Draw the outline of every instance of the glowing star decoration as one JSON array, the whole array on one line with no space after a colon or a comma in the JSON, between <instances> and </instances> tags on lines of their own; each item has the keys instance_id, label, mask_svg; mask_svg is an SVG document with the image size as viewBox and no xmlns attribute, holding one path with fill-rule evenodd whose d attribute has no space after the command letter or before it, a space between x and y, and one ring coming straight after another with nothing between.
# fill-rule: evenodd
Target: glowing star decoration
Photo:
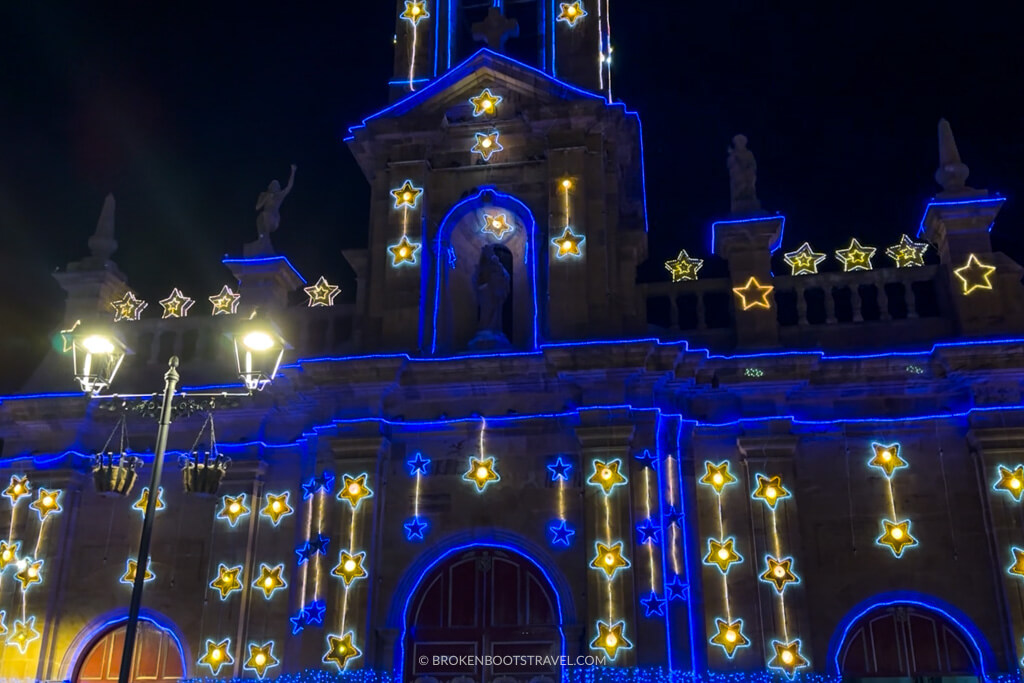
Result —
<instances>
[{"instance_id":1,"label":"glowing star decoration","mask_svg":"<svg viewBox=\"0 0 1024 683\"><path fill-rule=\"evenodd\" d=\"M6 541L0 541L0 571L4 570L10 563L17 563L18 559L18 553L20 549L21 541L10 542Z\"/></svg>"},{"instance_id":2,"label":"glowing star decoration","mask_svg":"<svg viewBox=\"0 0 1024 683\"><path fill-rule=\"evenodd\" d=\"M758 473L756 477L757 487L753 493L751 498L761 500L774 509L779 500L787 498L791 495L782 485L780 476L767 477Z\"/></svg>"},{"instance_id":3,"label":"glowing star decoration","mask_svg":"<svg viewBox=\"0 0 1024 683\"><path fill-rule=\"evenodd\" d=\"M139 320L143 311L148 305L145 301L138 299L131 291L127 291L121 299L110 303L115 313L115 322L124 321L135 321Z\"/></svg>"},{"instance_id":4,"label":"glowing star decoration","mask_svg":"<svg viewBox=\"0 0 1024 683\"><path fill-rule=\"evenodd\" d=\"M907 467L908 463L900 457L900 453L901 447L899 443L883 444L875 442L871 444L873 451L873 457L869 460L868 465L882 470L887 478L892 478L894 470Z\"/></svg>"},{"instance_id":5,"label":"glowing star decoration","mask_svg":"<svg viewBox=\"0 0 1024 683\"><path fill-rule=\"evenodd\" d=\"M709 461L705 461L706 474L699 481L701 484L712 487L717 494L721 494L724 487L734 483L738 480L730 473L728 461L723 461L717 465Z\"/></svg>"},{"instance_id":6,"label":"glowing star decoration","mask_svg":"<svg viewBox=\"0 0 1024 683\"><path fill-rule=\"evenodd\" d=\"M27 652L29 644L39 638L40 634L35 628L35 616L31 616L24 620L17 620L13 623L11 633L8 637L6 643L9 646L14 646L18 648L19 652L23 655Z\"/></svg>"},{"instance_id":7,"label":"glowing star decoration","mask_svg":"<svg viewBox=\"0 0 1024 683\"><path fill-rule=\"evenodd\" d=\"M242 493L234 497L225 495L222 500L222 506L216 516L219 519L224 519L228 521L231 527L235 527L240 517L250 514L250 509L245 505L246 493Z\"/></svg>"},{"instance_id":8,"label":"glowing star decoration","mask_svg":"<svg viewBox=\"0 0 1024 683\"><path fill-rule=\"evenodd\" d=\"M507 216L505 213L492 215L486 213L484 217L485 221L483 226L481 232L489 234L499 241L503 240L506 234L514 230L514 226L508 222Z\"/></svg>"},{"instance_id":9,"label":"glowing star decoration","mask_svg":"<svg viewBox=\"0 0 1024 683\"><path fill-rule=\"evenodd\" d=\"M785 643L773 640L771 643L774 651L774 655L769 661L767 666L771 669L777 669L782 671L791 678L795 676L796 671L809 665L808 660L801 655L800 650L801 641L798 639L791 642Z\"/></svg>"},{"instance_id":10,"label":"glowing star decoration","mask_svg":"<svg viewBox=\"0 0 1024 683\"><path fill-rule=\"evenodd\" d=\"M769 300L769 296L774 289L774 285L761 285L755 277L751 276L745 285L740 287L736 287L732 290L741 301L742 309L745 311L755 307L760 307L766 309L771 309L771 303Z\"/></svg>"},{"instance_id":11,"label":"glowing star decoration","mask_svg":"<svg viewBox=\"0 0 1024 683\"><path fill-rule=\"evenodd\" d=\"M675 600L688 601L689 595L689 585L683 581L679 575L674 575L665 585L667 598L670 602Z\"/></svg>"},{"instance_id":12,"label":"glowing star decoration","mask_svg":"<svg viewBox=\"0 0 1024 683\"><path fill-rule=\"evenodd\" d=\"M162 319L175 318L185 318L194 303L194 300L184 295L178 288L174 288L169 296L159 302L163 309Z\"/></svg>"},{"instance_id":13,"label":"glowing star decoration","mask_svg":"<svg viewBox=\"0 0 1024 683\"><path fill-rule=\"evenodd\" d=\"M547 466L547 468L551 474L551 481L568 481L572 465L564 461L562 456L558 456L555 462L551 465Z\"/></svg>"},{"instance_id":14,"label":"glowing star decoration","mask_svg":"<svg viewBox=\"0 0 1024 683\"><path fill-rule=\"evenodd\" d=\"M399 17L416 27L420 21L431 17L427 10L425 0L405 0L405 9Z\"/></svg>"},{"instance_id":15,"label":"glowing star decoration","mask_svg":"<svg viewBox=\"0 0 1024 683\"><path fill-rule=\"evenodd\" d=\"M717 633L711 637L709 642L722 648L730 659L734 656L736 649L743 647L748 647L750 643L749 639L742 633L742 627L743 623L740 619L730 622L716 617L715 624L716 622Z\"/></svg>"},{"instance_id":16,"label":"glowing star decoration","mask_svg":"<svg viewBox=\"0 0 1024 683\"><path fill-rule=\"evenodd\" d=\"M826 259L826 254L814 252L808 242L804 242L797 250L784 254L784 262L791 267L791 275L795 276L807 274L817 274L819 265Z\"/></svg>"},{"instance_id":17,"label":"glowing star decoration","mask_svg":"<svg viewBox=\"0 0 1024 683\"><path fill-rule=\"evenodd\" d=\"M500 134L497 130L490 133L475 133L475 143L470 152L479 154L484 161L489 161L493 154L504 150L499 141Z\"/></svg>"},{"instance_id":18,"label":"glowing star decoration","mask_svg":"<svg viewBox=\"0 0 1024 683\"><path fill-rule=\"evenodd\" d=\"M484 89L479 95L470 98L469 101L472 105L474 109L473 114L475 118L484 115L493 115L496 111L498 105L503 101L504 97L495 95L488 89Z\"/></svg>"},{"instance_id":19,"label":"glowing star decoration","mask_svg":"<svg viewBox=\"0 0 1024 683\"><path fill-rule=\"evenodd\" d=\"M570 28L574 28L579 20L587 16L587 13L582 5L582 0L575 0L570 3L560 3L560 12L555 21L565 22Z\"/></svg>"},{"instance_id":20,"label":"glowing star decoration","mask_svg":"<svg viewBox=\"0 0 1024 683\"><path fill-rule=\"evenodd\" d=\"M253 582L252 586L263 591L264 598L269 600L275 591L287 587L287 584L283 577L284 564L279 564L273 567L263 562L260 566L260 574Z\"/></svg>"},{"instance_id":21,"label":"glowing star decoration","mask_svg":"<svg viewBox=\"0 0 1024 683\"><path fill-rule=\"evenodd\" d=\"M229 567L224 564L219 564L218 569L218 576L210 583L210 587L219 591L221 600L225 600L233 591L242 591L242 585L239 579L243 567L241 565L233 567Z\"/></svg>"},{"instance_id":22,"label":"glowing star decoration","mask_svg":"<svg viewBox=\"0 0 1024 683\"><path fill-rule=\"evenodd\" d=\"M708 552L703 561L705 564L717 566L721 573L726 574L731 566L736 563L742 562L743 558L734 549L734 539L730 538L723 540L725 541L709 538L708 543Z\"/></svg>"},{"instance_id":23,"label":"glowing star decoration","mask_svg":"<svg viewBox=\"0 0 1024 683\"><path fill-rule=\"evenodd\" d=\"M404 527L408 541L418 540L422 541L424 538L424 534L427 530L429 526L425 520L419 517L414 517L404 523Z\"/></svg>"},{"instance_id":24,"label":"glowing star decoration","mask_svg":"<svg viewBox=\"0 0 1024 683\"><path fill-rule=\"evenodd\" d=\"M1013 547L1010 549L1014 556L1014 562L1007 570L1008 573L1019 576L1024 577L1024 549Z\"/></svg>"},{"instance_id":25,"label":"glowing star decoration","mask_svg":"<svg viewBox=\"0 0 1024 683\"><path fill-rule=\"evenodd\" d=\"M22 476L12 475L9 485L2 494L9 499L12 505L16 505L21 498L31 494L31 486L27 476Z\"/></svg>"},{"instance_id":26,"label":"glowing star decoration","mask_svg":"<svg viewBox=\"0 0 1024 683\"><path fill-rule=\"evenodd\" d=\"M291 514L295 511L289 506L288 502L290 493L288 491L278 495L268 493L266 497L266 505L260 510L260 515L269 518L274 526L278 525L282 518Z\"/></svg>"},{"instance_id":27,"label":"glowing star decoration","mask_svg":"<svg viewBox=\"0 0 1024 683\"><path fill-rule=\"evenodd\" d=\"M617 656L619 650L623 649L627 650L633 647L631 642L627 640L623 632L625 628L625 624L622 620L612 625L599 620L597 623L598 635L590 644L590 648L603 650L607 654L610 659L614 660Z\"/></svg>"},{"instance_id":28,"label":"glowing star decoration","mask_svg":"<svg viewBox=\"0 0 1024 683\"><path fill-rule=\"evenodd\" d=\"M354 635L350 630L342 637L334 635L328 635L328 650L323 657L322 661L325 663L332 663L338 666L339 669L344 670L349 660L356 659L360 657L362 653L353 642Z\"/></svg>"},{"instance_id":29,"label":"glowing star decoration","mask_svg":"<svg viewBox=\"0 0 1024 683\"><path fill-rule=\"evenodd\" d=\"M576 532L564 520L560 520L558 523L549 525L549 530L552 535L551 545L563 544L567 547L570 545L572 537Z\"/></svg>"},{"instance_id":30,"label":"glowing star decoration","mask_svg":"<svg viewBox=\"0 0 1024 683\"><path fill-rule=\"evenodd\" d=\"M970 254L967 262L964 266L954 269L954 273L961 282L963 295L968 295L977 290L992 290L993 288L990 278L996 270L996 267L985 264L979 260L975 254Z\"/></svg>"},{"instance_id":31,"label":"glowing star decoration","mask_svg":"<svg viewBox=\"0 0 1024 683\"><path fill-rule=\"evenodd\" d=\"M21 589L24 593L33 585L42 581L42 568L44 564L44 560L38 560L24 559L18 563L19 571L15 574L15 578L21 585Z\"/></svg>"},{"instance_id":32,"label":"glowing star decoration","mask_svg":"<svg viewBox=\"0 0 1024 683\"><path fill-rule=\"evenodd\" d=\"M667 604L667 600L663 598L659 598L657 594L652 591L647 597L640 600L640 604L645 608L645 618L652 618L656 616L665 617L664 609Z\"/></svg>"},{"instance_id":33,"label":"glowing star decoration","mask_svg":"<svg viewBox=\"0 0 1024 683\"><path fill-rule=\"evenodd\" d=\"M471 457L469 470L463 475L463 479L476 485L478 492L482 492L491 482L499 481L500 477L495 470L495 457L480 457L482 458Z\"/></svg>"},{"instance_id":34,"label":"glowing star decoration","mask_svg":"<svg viewBox=\"0 0 1024 683\"><path fill-rule=\"evenodd\" d=\"M605 495L609 495L616 486L625 484L627 480L620 472L621 461L617 459L606 462L594 460L594 472L587 480L588 484L599 486L603 489Z\"/></svg>"},{"instance_id":35,"label":"glowing star decoration","mask_svg":"<svg viewBox=\"0 0 1024 683\"><path fill-rule=\"evenodd\" d=\"M236 313L240 297L240 295L233 292L230 287L224 285L219 293L208 298L212 305L212 315L230 315Z\"/></svg>"},{"instance_id":36,"label":"glowing star decoration","mask_svg":"<svg viewBox=\"0 0 1024 683\"><path fill-rule=\"evenodd\" d=\"M252 642L248 646L249 656L243 665L243 669L254 671L258 678L262 679L265 676L267 669L272 668L280 664L279 660L274 657L273 652L274 641L268 641L262 645L258 645Z\"/></svg>"},{"instance_id":37,"label":"glowing star decoration","mask_svg":"<svg viewBox=\"0 0 1024 683\"><path fill-rule=\"evenodd\" d=\"M552 244L557 248L556 256L559 260L568 257L580 258L582 254L580 247L585 240L585 236L576 234L567 225L561 235L551 240Z\"/></svg>"},{"instance_id":38,"label":"glowing star decoration","mask_svg":"<svg viewBox=\"0 0 1024 683\"><path fill-rule=\"evenodd\" d=\"M314 285L305 287L304 290L308 298L307 307L329 307L334 305L334 299L340 291L340 287L329 283L324 276L321 276Z\"/></svg>"},{"instance_id":39,"label":"glowing star decoration","mask_svg":"<svg viewBox=\"0 0 1024 683\"><path fill-rule=\"evenodd\" d=\"M413 458L406 463L410 468L410 476L423 475L427 475L431 460L423 456L421 452L416 452Z\"/></svg>"},{"instance_id":40,"label":"glowing star decoration","mask_svg":"<svg viewBox=\"0 0 1024 683\"><path fill-rule=\"evenodd\" d=\"M909 530L910 524L910 520L905 520L900 522L896 522L888 520L882 520L883 530L883 534L876 540L876 544L888 546L894 555L898 558L901 556L905 548L915 546L919 543L911 534Z\"/></svg>"},{"instance_id":41,"label":"glowing star decoration","mask_svg":"<svg viewBox=\"0 0 1024 683\"><path fill-rule=\"evenodd\" d=\"M148 504L149 494L150 489L146 486L142 491L140 497L132 506L133 509L138 511L144 515ZM165 503L163 499L163 488L159 486L156 502L156 510L161 510L165 508Z\"/></svg>"},{"instance_id":42,"label":"glowing star decoration","mask_svg":"<svg viewBox=\"0 0 1024 683\"><path fill-rule=\"evenodd\" d=\"M388 247L388 251L392 254L392 267L397 267L407 263L414 266L417 262L417 253L421 248L422 244L411 242L405 234L399 242Z\"/></svg>"},{"instance_id":43,"label":"glowing star decoration","mask_svg":"<svg viewBox=\"0 0 1024 683\"><path fill-rule=\"evenodd\" d=\"M50 514L62 512L62 508L59 502L62 490L48 490L44 488L40 488L37 493L37 498L28 506L36 511L41 521L45 520Z\"/></svg>"},{"instance_id":44,"label":"glowing star decoration","mask_svg":"<svg viewBox=\"0 0 1024 683\"><path fill-rule=\"evenodd\" d=\"M627 559L622 556L623 546L622 542L616 543L610 546L599 542L595 543L596 553L595 557L590 564L591 568L602 570L605 572L607 578L611 579L619 569L627 568L631 566Z\"/></svg>"},{"instance_id":45,"label":"glowing star decoration","mask_svg":"<svg viewBox=\"0 0 1024 683\"><path fill-rule=\"evenodd\" d=\"M198 661L199 665L207 666L215 676L219 674L221 667L233 664L234 660L230 653L231 647L231 643L230 638L217 642L208 639L206 642L204 655Z\"/></svg>"},{"instance_id":46,"label":"glowing star decoration","mask_svg":"<svg viewBox=\"0 0 1024 683\"><path fill-rule=\"evenodd\" d=\"M333 575L339 577L344 581L346 586L350 586L353 581L366 577L367 573L365 569L362 565L365 558L365 552L355 554L351 554L346 551L341 551L338 564L332 570Z\"/></svg>"},{"instance_id":47,"label":"glowing star decoration","mask_svg":"<svg viewBox=\"0 0 1024 683\"><path fill-rule=\"evenodd\" d=\"M1016 501L1020 502L1024 491L1024 466L1020 465L1011 470L1003 466L999 466L999 479L993 486L993 490L1000 490L1005 491L1011 495ZM4 566L0 557L0 569ZM1 543L0 548L4 548Z\"/></svg>"},{"instance_id":48,"label":"glowing star decoration","mask_svg":"<svg viewBox=\"0 0 1024 683\"><path fill-rule=\"evenodd\" d=\"M137 574L137 564L136 560L126 560L126 573L120 578L120 582L129 585L134 585ZM145 583L153 580L156 578L154 573L150 571L148 563L147 564L144 581Z\"/></svg>"},{"instance_id":49,"label":"glowing star decoration","mask_svg":"<svg viewBox=\"0 0 1024 683\"><path fill-rule=\"evenodd\" d=\"M698 271L703 267L704 260L696 258L691 258L688 254L686 250L681 250L676 259L665 262L664 266L671 274L672 282L689 281L693 281L698 279Z\"/></svg>"},{"instance_id":50,"label":"glowing star decoration","mask_svg":"<svg viewBox=\"0 0 1024 683\"><path fill-rule=\"evenodd\" d=\"M423 192L422 188L415 187L410 180L406 179L401 187L390 191L395 200L394 208L397 209L404 207L415 209L417 207L419 199Z\"/></svg>"},{"instance_id":51,"label":"glowing star decoration","mask_svg":"<svg viewBox=\"0 0 1024 683\"><path fill-rule=\"evenodd\" d=\"M799 583L799 579L791 570L793 558L785 558L780 560L770 556L766 556L767 568L765 572L760 575L760 580L773 584L778 593L783 593L787 585L791 583Z\"/></svg>"},{"instance_id":52,"label":"glowing star decoration","mask_svg":"<svg viewBox=\"0 0 1024 683\"><path fill-rule=\"evenodd\" d=\"M366 486L366 483L368 475L364 473L355 478L349 475L343 475L343 486L338 495L338 499L347 501L354 510L358 508L359 504L362 499L373 495L373 491Z\"/></svg>"},{"instance_id":53,"label":"glowing star decoration","mask_svg":"<svg viewBox=\"0 0 1024 683\"><path fill-rule=\"evenodd\" d=\"M925 243L914 242L908 235L904 234L901 237L900 242L887 248L885 253L896 262L897 267L901 268L906 267L924 266L924 255L929 245Z\"/></svg>"},{"instance_id":54,"label":"glowing star decoration","mask_svg":"<svg viewBox=\"0 0 1024 683\"><path fill-rule=\"evenodd\" d=\"M873 267L871 261L877 250L873 247L863 247L856 238L852 239L849 247L835 251L835 256L843 265L844 272L849 272L861 270L872 270Z\"/></svg>"}]
</instances>

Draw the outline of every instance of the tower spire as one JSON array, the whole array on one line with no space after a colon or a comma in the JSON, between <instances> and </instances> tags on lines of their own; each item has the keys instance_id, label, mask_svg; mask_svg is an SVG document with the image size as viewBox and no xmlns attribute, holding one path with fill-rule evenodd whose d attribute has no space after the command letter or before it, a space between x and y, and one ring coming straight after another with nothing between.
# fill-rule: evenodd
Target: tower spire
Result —
<instances>
[{"instance_id":1,"label":"tower spire","mask_svg":"<svg viewBox=\"0 0 1024 683\"><path fill-rule=\"evenodd\" d=\"M969 174L969 167L962 162L950 124L946 119L941 118L938 125L939 166L935 174L935 179L943 188L943 193L957 193L973 190L965 185Z\"/></svg>"},{"instance_id":2,"label":"tower spire","mask_svg":"<svg viewBox=\"0 0 1024 683\"><path fill-rule=\"evenodd\" d=\"M108 193L105 198L94 234L89 238L88 243L92 260L98 263L108 262L117 248L117 243L114 236L116 203L112 193Z\"/></svg>"}]
</instances>

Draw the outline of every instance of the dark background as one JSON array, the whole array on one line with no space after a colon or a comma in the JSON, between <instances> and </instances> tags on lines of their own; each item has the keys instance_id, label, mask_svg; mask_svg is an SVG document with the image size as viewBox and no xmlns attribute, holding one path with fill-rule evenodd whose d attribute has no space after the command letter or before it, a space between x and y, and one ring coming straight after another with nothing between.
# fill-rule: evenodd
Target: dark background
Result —
<instances>
[{"instance_id":1,"label":"dark background","mask_svg":"<svg viewBox=\"0 0 1024 683\"><path fill-rule=\"evenodd\" d=\"M117 263L152 307L176 285L200 302L230 280L219 259L255 237L255 200L272 178L286 181L289 162L299 166L295 189L285 203L274 243L309 278L343 279L339 249L366 244L368 186L341 140L348 126L385 105L396 13L391 0L342 0L334 3L184 2L170 3L8 3L0 18L0 390L19 383L61 319L61 292L48 274L83 256L106 192L117 196ZM1024 139L1019 98L1024 57L1019 24L1003 7L978 3L896 3L612 2L615 96L641 113L645 132L652 263L644 272L667 279L659 264L682 248L706 257L708 223L728 212L727 147L733 133L746 133L759 162L759 192L765 207L787 215L785 247L792 249L808 238L819 251L833 251L854 236L882 251L904 232L914 233L926 201L935 191L937 118L950 118L974 187L986 187L1010 197L992 235L996 248L1024 261L1019 201L1024 195Z\"/></svg>"}]
</instances>

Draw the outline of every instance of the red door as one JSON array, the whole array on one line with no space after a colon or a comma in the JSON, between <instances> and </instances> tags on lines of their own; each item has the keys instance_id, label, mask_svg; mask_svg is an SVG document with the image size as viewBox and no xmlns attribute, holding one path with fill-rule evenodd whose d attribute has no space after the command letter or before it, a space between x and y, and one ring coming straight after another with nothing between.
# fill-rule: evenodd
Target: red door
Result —
<instances>
[{"instance_id":1,"label":"red door","mask_svg":"<svg viewBox=\"0 0 1024 683\"><path fill-rule=\"evenodd\" d=\"M150 683L161 683L165 681L177 681L185 677L182 654L176 642L170 633L148 622L139 622L136 643L132 680ZM123 625L99 637L89 648L77 668L73 679L75 683L90 681L117 681L122 657L125 626Z\"/></svg>"}]
</instances>

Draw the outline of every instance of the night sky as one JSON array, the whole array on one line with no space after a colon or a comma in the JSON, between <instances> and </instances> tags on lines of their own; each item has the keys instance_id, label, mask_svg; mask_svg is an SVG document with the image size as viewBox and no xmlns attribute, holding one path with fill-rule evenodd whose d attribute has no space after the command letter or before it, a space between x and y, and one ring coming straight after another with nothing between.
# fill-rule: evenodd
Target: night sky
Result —
<instances>
[{"instance_id":1,"label":"night sky","mask_svg":"<svg viewBox=\"0 0 1024 683\"><path fill-rule=\"evenodd\" d=\"M341 139L346 128L386 104L386 83L391 76L394 2L343 0L308 9L281 2L70 3L8 2L0 51L0 362L0 390L20 379L61 319L61 292L48 274L83 256L106 192L117 196L117 263L152 308L176 285L201 302L230 279L219 259L255 237L255 199L271 179L286 180L290 162L300 167L273 243L308 277L343 278L339 249L366 244L368 186ZM890 3L612 2L615 96L640 112L644 125L652 266L644 271L667 279L659 264L681 248L706 256L708 225L728 211L726 152L732 134L746 133L759 164L758 190L765 208L787 215L785 247L794 248L807 238L820 251L843 247L853 235L882 251L904 232L913 233L935 185L937 119L949 118L971 175L968 184L1000 192L1009 198L992 235L996 247L1023 262L1024 132L1019 93L1024 57L1019 24L1001 9L977 3Z\"/></svg>"}]
</instances>

